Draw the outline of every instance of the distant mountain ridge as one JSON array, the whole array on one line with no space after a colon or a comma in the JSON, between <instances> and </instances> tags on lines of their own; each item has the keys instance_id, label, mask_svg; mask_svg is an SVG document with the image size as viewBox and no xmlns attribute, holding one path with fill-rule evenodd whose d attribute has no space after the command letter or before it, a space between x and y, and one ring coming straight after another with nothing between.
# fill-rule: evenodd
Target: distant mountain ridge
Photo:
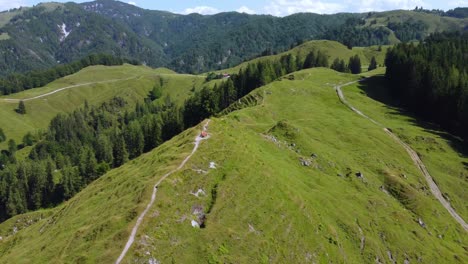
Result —
<instances>
[{"instance_id":1,"label":"distant mountain ridge","mask_svg":"<svg viewBox=\"0 0 468 264\"><path fill-rule=\"evenodd\" d=\"M460 30L468 26L468 19L447 17L436 14L411 11L397 11L359 14L345 13L330 15L321 15L309 13L301 13L282 18L266 15L252 15L230 12L207 16L196 14L183 15L162 11L147 10L118 1L108 0L100 0L81 4L71 3L44 3L31 8L23 8L0 13L0 75L4 76L13 73L47 68L60 63L71 62L93 53L108 53L112 55L139 60L152 67L165 66L180 72L197 73L231 67L263 52L270 53L287 49L306 40L326 38L344 42L352 37L349 45L389 44L399 42L398 36L408 40L422 38L432 32L448 30ZM420 26L415 33L412 27L416 22ZM392 22L393 28L387 26Z\"/></svg>"}]
</instances>

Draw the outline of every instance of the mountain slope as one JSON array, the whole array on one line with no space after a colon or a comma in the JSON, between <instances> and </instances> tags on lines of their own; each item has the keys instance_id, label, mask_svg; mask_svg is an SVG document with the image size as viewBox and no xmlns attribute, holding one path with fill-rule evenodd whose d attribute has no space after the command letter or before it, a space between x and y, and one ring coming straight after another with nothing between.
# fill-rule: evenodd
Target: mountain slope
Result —
<instances>
[{"instance_id":1,"label":"mountain slope","mask_svg":"<svg viewBox=\"0 0 468 264\"><path fill-rule=\"evenodd\" d=\"M195 14L182 15L161 11L146 10L122 2L110 0L100 0L79 4L72 3L60 4L42 4L32 8L0 13L0 60L0 75L46 68L57 64L76 60L92 53L109 53L115 56L126 57L139 60L153 67L165 66L180 72L198 73L232 67L265 51L279 51L286 50L306 40L320 39L326 36L343 42L351 38L359 38L353 46L372 44L389 44L401 41L420 40L434 31L451 30L461 30L468 25L468 19L444 17L434 14L425 14L412 11L402 11L360 14L343 13L331 15L321 15L309 13L302 13L280 18L267 15L250 15L230 12L207 16ZM364 34L359 36L346 34L350 29ZM360 24L349 27L348 18ZM335 31L339 33L327 34Z\"/></svg>"},{"instance_id":2,"label":"mountain slope","mask_svg":"<svg viewBox=\"0 0 468 264\"><path fill-rule=\"evenodd\" d=\"M282 56L291 54L298 58L306 58L311 51L319 51L323 52L327 55L329 64L330 66L335 58L343 59L348 64L348 60L351 56L358 55L360 58L362 66L366 68L369 64L372 57L375 57L378 65L384 65L385 53L389 46L382 46L360 47L353 47L352 49L348 49L345 45L335 41L325 40L315 40L306 42L292 49L275 55L263 56L248 61L231 68L217 71L221 73L237 73L240 69L245 67L249 64L261 61L279 61Z\"/></svg>"},{"instance_id":3,"label":"mountain slope","mask_svg":"<svg viewBox=\"0 0 468 264\"><path fill-rule=\"evenodd\" d=\"M75 74L57 80L43 87L32 89L19 93L6 96L0 96L0 126L5 132L8 138L12 138L19 143L27 132L32 132L47 128L51 119L59 113L70 112L84 105L86 100L90 105L98 105L117 96L124 98L127 102L129 108L133 108L136 103L142 101L157 82L162 80L164 95L170 95L175 102L181 105L191 93L192 88L198 89L204 84L205 78L201 76L177 74L167 69L153 69L142 66L125 65L121 66L96 66L88 67ZM20 115L14 111L18 106L18 100L24 100L26 107L27 115ZM6 142L0 145L6 146Z\"/></svg>"},{"instance_id":4,"label":"mountain slope","mask_svg":"<svg viewBox=\"0 0 468 264\"><path fill-rule=\"evenodd\" d=\"M343 262L348 263L409 262L465 263L468 257L463 247L467 242L465 232L429 193L424 179L403 148L397 145L382 129L352 112L340 102L333 88L335 84L358 80L358 76L337 73L328 69L317 68L294 73L294 78L288 77L256 90L249 96L251 106L211 120L208 129L211 138L203 142L185 166L161 183L154 203L140 227L135 242L124 262L172 261L185 263L228 262L250 263L255 262L299 263L308 262ZM44 213L40 220L37 213L15 217L0 225L0 262L92 262L109 263L115 261L123 248L137 217L149 201L154 185L163 175L176 167L193 149L193 140L200 130L200 126L183 133L154 150L103 176L60 207ZM348 98L359 107L365 103L364 111L373 110L381 123L391 122L391 127L412 138L415 133L435 140L417 141L418 148L429 148L435 141L445 152L431 151L428 168L438 181L446 176L432 170L450 158L452 169L463 173L464 159L438 136L415 125L402 114L393 122L383 105L368 99L355 87ZM464 193L454 192L455 186L441 186L456 203L454 207L466 218L466 212L458 206L464 201ZM202 220L200 212L207 214L202 229L191 228L191 220ZM13 228L32 219L31 225L11 236ZM459 181L460 189L466 189L467 181ZM207 195L192 195L201 188Z\"/></svg>"}]
</instances>

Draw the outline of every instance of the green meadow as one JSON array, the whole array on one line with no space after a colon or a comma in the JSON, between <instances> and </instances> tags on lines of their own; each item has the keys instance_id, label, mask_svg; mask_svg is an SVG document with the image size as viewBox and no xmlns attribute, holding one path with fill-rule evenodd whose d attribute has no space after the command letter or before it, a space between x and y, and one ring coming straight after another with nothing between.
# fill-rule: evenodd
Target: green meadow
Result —
<instances>
[{"instance_id":1,"label":"green meadow","mask_svg":"<svg viewBox=\"0 0 468 264\"><path fill-rule=\"evenodd\" d=\"M211 138L202 142L198 150L183 168L166 179L158 189L156 201L141 225L134 243L123 263L146 263L150 260L171 263L403 263L406 259L412 263L464 263L468 261L466 233L429 192L425 180L403 148L398 145L379 127L351 111L340 102L333 88L337 84L358 80L360 76L338 73L324 67L299 71L254 91L249 95L257 100L248 107L211 119L208 129ZM114 263L123 248L138 217L149 201L154 184L166 173L177 167L192 150L194 139L201 129L201 124L184 132L150 152L104 175L67 202L56 208L13 217L0 225L0 263ZM423 128L415 119L365 95L379 83L376 76L371 82L344 87L343 91L351 104L390 128L422 154L422 158L442 190L447 193L456 210L466 219L466 181L456 179L458 173L467 173L463 168L467 158L454 149L446 139L434 131ZM191 220L200 221L193 211L203 212L206 217L203 228L192 228ZM201 188L206 195L192 195ZM441 173L447 166L454 170ZM379 74L377 70L366 75Z\"/></svg>"}]
</instances>

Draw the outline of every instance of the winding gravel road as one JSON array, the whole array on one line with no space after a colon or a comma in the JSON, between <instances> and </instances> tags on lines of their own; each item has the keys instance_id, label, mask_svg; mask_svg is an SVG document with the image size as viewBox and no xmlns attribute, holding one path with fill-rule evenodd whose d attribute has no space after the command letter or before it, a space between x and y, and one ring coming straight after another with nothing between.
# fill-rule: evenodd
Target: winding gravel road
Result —
<instances>
[{"instance_id":1,"label":"winding gravel road","mask_svg":"<svg viewBox=\"0 0 468 264\"><path fill-rule=\"evenodd\" d=\"M115 263L120 264L123 259L130 248L134 242L135 237L139 227L141 224L145 216L154 203L156 198L156 194L159 186L164 180L172 174L180 170L187 162L193 155L197 150L201 141L209 138L209 135L205 137L198 135L195 139L194 143L194 147L192 151L182 162L177 168L169 172L162 176L154 186L153 191L150 202L147 205L144 211L140 215L137 220L134 226L126 244L119 257ZM207 121L203 127L203 131L206 131L210 120Z\"/></svg>"},{"instance_id":2,"label":"winding gravel road","mask_svg":"<svg viewBox=\"0 0 468 264\"><path fill-rule=\"evenodd\" d=\"M450 204L443 196L440 190L429 173L426 167L418 155L409 145L405 143L397 136L393 133L387 128L378 122L367 116L347 102L341 89L342 87L358 82L366 80L362 79L363 80L346 83L341 85L335 86L335 90L341 102L349 108L354 112L360 115L375 124L383 128L384 131L395 141L405 149L415 164L421 172L426 180L429 186L431 192L435 197L441 204L460 225L468 232L468 225L460 215L452 208Z\"/></svg>"},{"instance_id":3,"label":"winding gravel road","mask_svg":"<svg viewBox=\"0 0 468 264\"><path fill-rule=\"evenodd\" d=\"M28 98L18 99L12 99L6 98L0 99L0 101L6 102L9 103L17 103L20 101L28 101L37 99L51 95L68 89L84 86L96 84L110 83L113 82L123 81L138 78L136 77L128 77L130 78L116 79L108 80L104 81L92 82L84 83L68 86L46 93L36 96Z\"/></svg>"}]
</instances>

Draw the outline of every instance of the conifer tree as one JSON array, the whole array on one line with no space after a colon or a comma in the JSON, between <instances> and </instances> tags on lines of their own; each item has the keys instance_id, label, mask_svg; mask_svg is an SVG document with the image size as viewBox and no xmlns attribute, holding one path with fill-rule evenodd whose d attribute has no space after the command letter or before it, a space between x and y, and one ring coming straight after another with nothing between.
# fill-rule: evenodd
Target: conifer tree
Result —
<instances>
[{"instance_id":1,"label":"conifer tree","mask_svg":"<svg viewBox=\"0 0 468 264\"><path fill-rule=\"evenodd\" d=\"M361 73L361 64L359 56L357 54L354 56L350 57L349 61L348 66L349 69L352 74L357 74Z\"/></svg>"},{"instance_id":2,"label":"conifer tree","mask_svg":"<svg viewBox=\"0 0 468 264\"><path fill-rule=\"evenodd\" d=\"M22 114L24 114L22 115L26 114L26 108L23 100L21 100L18 105L18 108L16 109L17 113Z\"/></svg>"},{"instance_id":3,"label":"conifer tree","mask_svg":"<svg viewBox=\"0 0 468 264\"><path fill-rule=\"evenodd\" d=\"M303 69L307 69L310 68L315 67L316 58L315 53L315 51L311 51L306 57L306 58L303 65Z\"/></svg>"},{"instance_id":4,"label":"conifer tree","mask_svg":"<svg viewBox=\"0 0 468 264\"><path fill-rule=\"evenodd\" d=\"M123 136L120 132L116 131L115 130L113 137L113 144L112 148L113 152L113 167L118 167L125 163L128 159L128 154Z\"/></svg>"},{"instance_id":5,"label":"conifer tree","mask_svg":"<svg viewBox=\"0 0 468 264\"><path fill-rule=\"evenodd\" d=\"M368 71L369 71L373 70L377 68L377 63L374 55L371 59L370 63L368 67Z\"/></svg>"},{"instance_id":6,"label":"conifer tree","mask_svg":"<svg viewBox=\"0 0 468 264\"><path fill-rule=\"evenodd\" d=\"M14 139L10 139L8 142L8 150L10 154L11 155L13 156L17 150L17 145Z\"/></svg>"}]
</instances>

